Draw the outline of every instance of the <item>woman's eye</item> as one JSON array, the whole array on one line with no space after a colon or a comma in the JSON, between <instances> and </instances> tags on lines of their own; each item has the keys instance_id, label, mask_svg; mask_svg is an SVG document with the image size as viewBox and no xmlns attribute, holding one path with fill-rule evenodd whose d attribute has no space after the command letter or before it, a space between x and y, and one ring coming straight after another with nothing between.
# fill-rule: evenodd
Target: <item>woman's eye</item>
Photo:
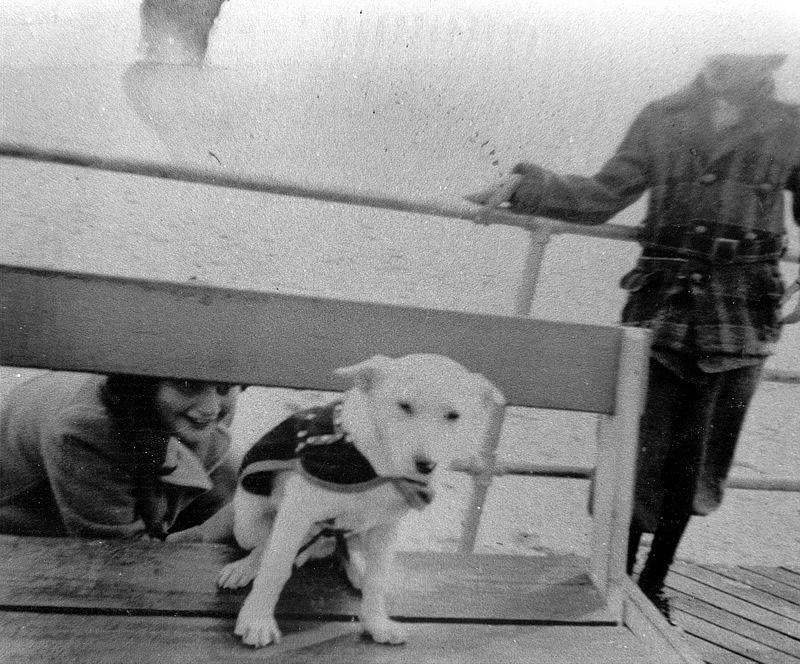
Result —
<instances>
[{"instance_id":1,"label":"woman's eye","mask_svg":"<svg viewBox=\"0 0 800 664\"><path fill-rule=\"evenodd\" d=\"M451 411L446 414L445 418L449 421L455 421L459 419L460 418L460 414L459 413L455 411Z\"/></svg>"},{"instance_id":2,"label":"woman's eye","mask_svg":"<svg viewBox=\"0 0 800 664\"><path fill-rule=\"evenodd\" d=\"M179 380L174 382L178 389L185 394L197 394L201 392L205 389L206 384L202 381L190 380Z\"/></svg>"},{"instance_id":3,"label":"woman's eye","mask_svg":"<svg viewBox=\"0 0 800 664\"><path fill-rule=\"evenodd\" d=\"M409 415L413 415L413 408L410 403L406 402L399 402L398 407L405 413Z\"/></svg>"}]
</instances>

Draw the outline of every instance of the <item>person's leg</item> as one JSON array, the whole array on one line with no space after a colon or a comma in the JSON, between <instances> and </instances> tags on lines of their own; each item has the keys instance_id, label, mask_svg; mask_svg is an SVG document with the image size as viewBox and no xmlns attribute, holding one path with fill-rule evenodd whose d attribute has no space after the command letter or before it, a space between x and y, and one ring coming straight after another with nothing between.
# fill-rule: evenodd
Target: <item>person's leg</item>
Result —
<instances>
[{"instance_id":1,"label":"person's leg","mask_svg":"<svg viewBox=\"0 0 800 664\"><path fill-rule=\"evenodd\" d=\"M659 502L653 504L645 530L654 534L651 545L638 581L639 587L667 619L671 621L669 602L663 592L664 582L690 517L692 497L701 453L704 408L700 408L706 388L703 384L704 376L682 376L663 367L656 378L660 381L650 388L663 391L664 395L651 405L663 412L654 412L646 408L643 416L642 435L655 440L663 439L657 465L649 470L657 482ZM646 448L646 438L641 445ZM684 371L692 369L687 366Z\"/></svg>"},{"instance_id":2,"label":"person's leg","mask_svg":"<svg viewBox=\"0 0 800 664\"><path fill-rule=\"evenodd\" d=\"M665 518L656 530L651 545L644 567L638 581L638 586L670 624L675 624L671 615L671 606L670 601L664 590L666 577L672 564L683 535L690 519L690 515L684 512L671 518Z\"/></svg>"},{"instance_id":3,"label":"person's leg","mask_svg":"<svg viewBox=\"0 0 800 664\"><path fill-rule=\"evenodd\" d=\"M638 550L643 533L656 531L662 511L662 504L666 489L664 484L665 466L668 462L676 433L681 428L681 420L686 402L692 397L691 385L682 380L679 376L655 359L650 359L648 386L640 427L633 512L629 533L627 564L628 575L633 573Z\"/></svg>"},{"instance_id":4,"label":"person's leg","mask_svg":"<svg viewBox=\"0 0 800 664\"><path fill-rule=\"evenodd\" d=\"M703 457L699 472L693 504L693 513L699 515L706 515L716 510L722 502L725 481L732 465L738 440L748 409L759 383L763 366L762 362L756 365L724 372L719 375L712 411L703 446Z\"/></svg>"},{"instance_id":5,"label":"person's leg","mask_svg":"<svg viewBox=\"0 0 800 664\"><path fill-rule=\"evenodd\" d=\"M638 585L647 596L653 599L659 596L663 590L665 579L674 560L675 555L691 516L687 510L676 514L665 514L654 535L646 562L638 581Z\"/></svg>"},{"instance_id":6,"label":"person's leg","mask_svg":"<svg viewBox=\"0 0 800 664\"><path fill-rule=\"evenodd\" d=\"M732 462L737 439L746 414L747 407L757 386L761 367L749 367L710 375L707 385L696 387L695 398L683 413L684 426L677 436L664 471L666 491L658 526L655 532L649 555L639 579L639 585L669 618L669 606L662 594L664 583L694 508L696 489L702 468L709 464L711 469L702 471L703 476L709 474L720 488Z\"/></svg>"}]
</instances>

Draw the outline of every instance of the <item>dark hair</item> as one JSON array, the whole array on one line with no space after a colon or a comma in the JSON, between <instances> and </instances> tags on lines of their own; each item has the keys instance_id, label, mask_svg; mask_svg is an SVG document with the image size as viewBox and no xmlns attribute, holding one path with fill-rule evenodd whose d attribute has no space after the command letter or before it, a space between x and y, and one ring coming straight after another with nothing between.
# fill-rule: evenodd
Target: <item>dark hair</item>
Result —
<instances>
[{"instance_id":1,"label":"dark hair","mask_svg":"<svg viewBox=\"0 0 800 664\"><path fill-rule=\"evenodd\" d=\"M158 475L165 458L169 432L165 430L157 411L157 391L162 378L121 374L110 374L101 391L101 399L110 417L114 434L120 437L131 454L134 474L141 477L154 477Z\"/></svg>"},{"instance_id":2,"label":"dark hair","mask_svg":"<svg viewBox=\"0 0 800 664\"><path fill-rule=\"evenodd\" d=\"M157 396L159 385L168 378L122 374L109 374L101 390L101 400L110 417L114 434L120 437L131 454L134 472L141 477L155 477L161 474L170 433L164 426L158 413ZM218 386L228 385L233 388L235 384L217 383ZM188 380L185 383L202 383ZM247 386L240 386L243 391Z\"/></svg>"}]
</instances>

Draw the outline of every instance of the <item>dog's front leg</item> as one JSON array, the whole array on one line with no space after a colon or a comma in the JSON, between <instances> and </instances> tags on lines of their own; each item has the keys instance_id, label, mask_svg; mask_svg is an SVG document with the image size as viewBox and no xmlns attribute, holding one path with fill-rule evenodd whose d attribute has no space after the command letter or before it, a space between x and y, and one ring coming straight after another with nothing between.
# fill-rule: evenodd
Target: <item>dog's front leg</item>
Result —
<instances>
[{"instance_id":1,"label":"dog's front leg","mask_svg":"<svg viewBox=\"0 0 800 664\"><path fill-rule=\"evenodd\" d=\"M291 574L294 558L313 522L303 518L304 509L298 493L290 490L285 493L277 512L273 529L262 554L258 572L253 582L253 587L239 613L234 633L240 636L245 644L259 647L280 641L281 633L273 614L281 591Z\"/></svg>"},{"instance_id":2,"label":"dog's front leg","mask_svg":"<svg viewBox=\"0 0 800 664\"><path fill-rule=\"evenodd\" d=\"M398 523L392 522L374 527L361 535L365 566L361 589L362 598L359 616L363 627L376 643L399 644L406 642L406 630L397 622L390 619L385 602L385 595L388 587Z\"/></svg>"}]
</instances>

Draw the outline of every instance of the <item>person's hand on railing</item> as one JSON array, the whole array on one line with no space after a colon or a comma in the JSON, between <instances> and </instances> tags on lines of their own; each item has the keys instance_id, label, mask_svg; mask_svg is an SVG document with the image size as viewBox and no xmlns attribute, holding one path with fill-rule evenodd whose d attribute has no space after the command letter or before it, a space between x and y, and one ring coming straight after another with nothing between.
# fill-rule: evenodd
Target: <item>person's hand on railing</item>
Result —
<instances>
[{"instance_id":1,"label":"person's hand on railing","mask_svg":"<svg viewBox=\"0 0 800 664\"><path fill-rule=\"evenodd\" d=\"M482 206L475 216L473 220L477 223L487 224L491 223L490 219L492 211L499 208L509 207L509 201L518 185L522 176L521 174L513 174L506 177L497 185L483 189L467 196L465 198L471 202L476 203Z\"/></svg>"},{"instance_id":2,"label":"person's hand on railing","mask_svg":"<svg viewBox=\"0 0 800 664\"><path fill-rule=\"evenodd\" d=\"M781 305L785 304L796 294L800 291L800 275L798 278L788 286L781 300ZM785 324L793 324L800 321L800 297L798 300L793 310L787 315L783 317L782 322Z\"/></svg>"}]
</instances>

